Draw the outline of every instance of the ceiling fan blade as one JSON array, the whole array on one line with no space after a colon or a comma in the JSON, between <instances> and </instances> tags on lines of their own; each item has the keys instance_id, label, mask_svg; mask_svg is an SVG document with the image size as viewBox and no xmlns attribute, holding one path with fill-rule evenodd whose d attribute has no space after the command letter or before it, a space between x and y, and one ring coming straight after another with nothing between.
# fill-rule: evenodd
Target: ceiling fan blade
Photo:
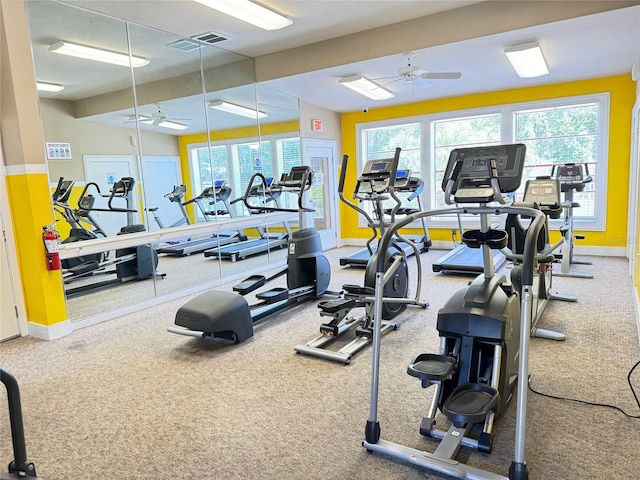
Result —
<instances>
[{"instance_id":1,"label":"ceiling fan blade","mask_svg":"<svg viewBox=\"0 0 640 480\"><path fill-rule=\"evenodd\" d=\"M137 118L139 122L144 123L151 121L151 117L143 115L138 115ZM135 123L136 119L136 115L129 115L125 121L123 122L126 123Z\"/></svg>"},{"instance_id":2,"label":"ceiling fan blade","mask_svg":"<svg viewBox=\"0 0 640 480\"><path fill-rule=\"evenodd\" d=\"M412 89L414 85L415 86L420 89L425 89L429 88L433 85L432 84L422 77L417 77L412 83Z\"/></svg>"},{"instance_id":3,"label":"ceiling fan blade","mask_svg":"<svg viewBox=\"0 0 640 480\"><path fill-rule=\"evenodd\" d=\"M461 72L427 72L420 75L421 78L426 79L458 79L462 76Z\"/></svg>"}]
</instances>

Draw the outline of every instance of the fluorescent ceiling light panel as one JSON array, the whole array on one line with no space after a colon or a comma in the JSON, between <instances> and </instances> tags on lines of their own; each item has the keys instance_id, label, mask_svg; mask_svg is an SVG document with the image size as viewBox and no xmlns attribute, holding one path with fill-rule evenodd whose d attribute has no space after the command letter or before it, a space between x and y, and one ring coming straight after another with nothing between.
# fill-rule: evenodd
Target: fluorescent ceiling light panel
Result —
<instances>
[{"instance_id":1,"label":"fluorescent ceiling light panel","mask_svg":"<svg viewBox=\"0 0 640 480\"><path fill-rule=\"evenodd\" d=\"M547 75L549 71L539 45L535 42L526 42L507 47L504 51L505 54L520 78L532 78Z\"/></svg>"},{"instance_id":2,"label":"fluorescent ceiling light panel","mask_svg":"<svg viewBox=\"0 0 640 480\"><path fill-rule=\"evenodd\" d=\"M180 123L167 120L162 120L155 124L158 125L156 126L177 130L184 130L188 128L188 126ZM147 122L143 122L141 123L145 123Z\"/></svg>"},{"instance_id":3,"label":"fluorescent ceiling light panel","mask_svg":"<svg viewBox=\"0 0 640 480\"><path fill-rule=\"evenodd\" d=\"M230 113L254 119L264 118L268 116L265 112L260 111L242 106L227 102L218 100L213 101L209 102L209 107Z\"/></svg>"},{"instance_id":4,"label":"fluorescent ceiling light panel","mask_svg":"<svg viewBox=\"0 0 640 480\"><path fill-rule=\"evenodd\" d=\"M130 57L128 54L118 53L63 41L59 41L48 47L50 52L62 54L91 60L123 66L127 67L130 66L130 59L132 67L141 67L151 63L148 59L134 56Z\"/></svg>"},{"instance_id":5,"label":"fluorescent ceiling light panel","mask_svg":"<svg viewBox=\"0 0 640 480\"><path fill-rule=\"evenodd\" d=\"M342 77L339 81L340 84L352 90L373 100L384 100L394 98L395 95L378 84L360 75L352 75L350 76Z\"/></svg>"},{"instance_id":6,"label":"fluorescent ceiling light panel","mask_svg":"<svg viewBox=\"0 0 640 480\"><path fill-rule=\"evenodd\" d=\"M47 92L59 92L63 90L64 86L56 84L41 82L37 82L37 90Z\"/></svg>"},{"instance_id":7,"label":"fluorescent ceiling light panel","mask_svg":"<svg viewBox=\"0 0 640 480\"><path fill-rule=\"evenodd\" d=\"M275 30L283 28L292 24L292 20L262 6L247 0L194 0L206 6L254 25L265 30Z\"/></svg>"}]
</instances>

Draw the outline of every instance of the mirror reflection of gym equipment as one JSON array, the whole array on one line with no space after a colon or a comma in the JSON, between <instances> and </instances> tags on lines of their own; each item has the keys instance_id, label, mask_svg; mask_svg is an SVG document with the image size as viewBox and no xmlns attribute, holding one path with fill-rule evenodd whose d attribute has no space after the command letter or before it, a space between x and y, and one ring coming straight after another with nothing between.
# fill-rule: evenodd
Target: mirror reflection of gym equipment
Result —
<instances>
[{"instance_id":1,"label":"mirror reflection of gym equipment","mask_svg":"<svg viewBox=\"0 0 640 480\"><path fill-rule=\"evenodd\" d=\"M231 188L227 185L225 180L216 180L213 186L205 188L199 195L182 203L182 208L191 204L195 204L204 220L208 222L219 217L226 216L230 218L235 218L235 212L229 200L232 192ZM216 249L221 246L246 240L246 235L241 231L234 232L221 232L197 239L189 239L158 247L156 251L161 254L176 256L184 256Z\"/></svg>"},{"instance_id":2,"label":"mirror reflection of gym equipment","mask_svg":"<svg viewBox=\"0 0 640 480\"><path fill-rule=\"evenodd\" d=\"M108 193L102 193L99 186L94 182L87 182L78 199L78 208L74 209L68 204L74 182L61 177L52 196L55 212L61 215L70 227L69 236L62 243L72 243L107 237L91 213L96 211L118 213L126 213L128 224L120 229L119 235L146 231L144 225L132 223L137 210L133 208L132 192L135 182L131 177L124 177L113 184ZM164 278L164 274L157 272L158 256L148 245L120 249L62 260L62 273L66 296L70 297L133 280L158 279ZM98 208L94 206L95 198L91 191L100 196L108 199L106 208ZM91 281L98 276L115 274L115 278L105 280ZM125 199L126 203L125 207L115 205L116 199ZM71 283L80 280L87 280L79 286L67 287ZM88 224L90 229L83 225Z\"/></svg>"},{"instance_id":3,"label":"mirror reflection of gym equipment","mask_svg":"<svg viewBox=\"0 0 640 480\"><path fill-rule=\"evenodd\" d=\"M261 227L256 227L258 238L249 238L245 236L241 241L224 244L217 248L213 248L204 252L203 256L230 260L234 262L253 255L266 253L272 250L285 247L291 234L291 228L286 220L283 224L284 233L270 232ZM288 211L280 206L279 199L283 191L283 186L279 183L275 182L272 177L259 176L265 180L261 183L254 183L252 179L259 178L254 175L249 182L244 194L237 200L241 200L252 214L280 211ZM261 206L255 206L250 202L254 199L259 199L263 202ZM269 205L274 203L275 207Z\"/></svg>"},{"instance_id":4,"label":"mirror reflection of gym equipment","mask_svg":"<svg viewBox=\"0 0 640 480\"><path fill-rule=\"evenodd\" d=\"M438 312L437 327L441 340L440 354L418 354L407 368L407 374L420 379L423 389L435 385L435 392L429 409L420 426L420 434L441 440L433 454L381 439L381 429L378 417L380 353L380 335L384 282L384 263L379 259L376 266L375 310L370 409L363 445L368 451L382 453L417 466L456 478L493 479L507 478L457 461L455 457L463 445L489 454L492 447L495 420L506 411L517 388L518 394L514 460L509 471L509 478L520 480L529 478L524 453L527 403L528 347L532 317L532 295L537 256L537 241L545 222L544 213L537 209L510 205L504 195L516 191L520 185L526 150L524 144L458 149L451 152L443 181L446 204L464 204L464 208L453 208L421 212L395 224L386 232L381 242L382 250L388 246L395 231L422 216L446 215L466 212L480 215L480 229L467 231L462 240L480 246L485 271L466 287L456 292ZM490 250L506 248L508 232L491 229L488 216L496 211L533 218L527 230L522 256L521 295L507 281L504 275L496 275ZM435 428L435 417L438 407L452 424L446 432ZM482 432L478 438L468 436L476 424L482 425ZM499 206L489 206L489 202L497 202Z\"/></svg>"}]
</instances>

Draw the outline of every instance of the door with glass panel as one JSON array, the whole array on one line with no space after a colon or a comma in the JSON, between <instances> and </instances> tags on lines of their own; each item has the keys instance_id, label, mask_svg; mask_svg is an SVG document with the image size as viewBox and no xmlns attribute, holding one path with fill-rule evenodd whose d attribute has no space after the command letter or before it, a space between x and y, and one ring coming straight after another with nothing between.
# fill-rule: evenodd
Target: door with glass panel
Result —
<instances>
[{"instance_id":1,"label":"door with glass panel","mask_svg":"<svg viewBox=\"0 0 640 480\"><path fill-rule=\"evenodd\" d=\"M309 194L309 200L313 209L313 224L320 234L323 247L325 250L337 247L337 232L336 225L338 196L337 191L337 173L336 156L337 144L334 140L302 139L303 159L303 164L310 166L314 173L314 182Z\"/></svg>"}]
</instances>

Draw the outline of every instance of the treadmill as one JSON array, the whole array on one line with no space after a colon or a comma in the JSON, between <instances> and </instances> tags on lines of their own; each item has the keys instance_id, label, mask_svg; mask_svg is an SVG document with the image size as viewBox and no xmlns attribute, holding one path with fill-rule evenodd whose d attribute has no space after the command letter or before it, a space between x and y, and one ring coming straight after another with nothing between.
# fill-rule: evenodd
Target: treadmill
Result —
<instances>
[{"instance_id":1,"label":"treadmill","mask_svg":"<svg viewBox=\"0 0 640 480\"><path fill-rule=\"evenodd\" d=\"M261 254L279 248L286 248L291 231L287 222L283 222L285 233L267 233L262 227L255 227L259 234L259 238L248 239L216 248L212 248L204 252L204 256L230 260L234 262L256 254ZM266 207L271 201L280 209L279 199L282 193L282 187L273 181L272 177L265 178L266 186L261 185L255 186L249 185L245 194L241 199L247 204L247 199L252 198L261 198ZM252 215L274 210L266 208L264 212L260 210L249 210Z\"/></svg>"},{"instance_id":2,"label":"treadmill","mask_svg":"<svg viewBox=\"0 0 640 480\"><path fill-rule=\"evenodd\" d=\"M183 203L183 207L194 202L201 212L206 221L209 222L211 217L227 215L234 219L235 214L230 205L229 200L232 191L230 187L226 185L226 180L216 180L213 186L205 188L201 194L196 197ZM241 230L234 232L222 232L203 238L186 240L156 248L156 252L166 254L172 256L186 256L193 253L197 253L221 246L246 240L246 235ZM202 202L207 202L213 208L203 207ZM222 208L218 207L222 204Z\"/></svg>"},{"instance_id":3,"label":"treadmill","mask_svg":"<svg viewBox=\"0 0 640 480\"><path fill-rule=\"evenodd\" d=\"M453 249L433 262L432 267L433 272L453 273L477 276L479 274L483 273L484 267L482 249L468 247L465 243L461 243ZM502 267L508 260L500 250L491 250L494 267L496 271ZM462 237L463 229L462 222L459 214L458 216L459 229ZM491 227L496 229L496 226Z\"/></svg>"},{"instance_id":4,"label":"treadmill","mask_svg":"<svg viewBox=\"0 0 640 480\"><path fill-rule=\"evenodd\" d=\"M369 226L374 232L373 236L367 241L367 247L339 260L341 266L366 267L371 257L377 248L377 230L379 229L381 237L388 225L395 221L398 215L407 215L422 210L421 195L424 187L423 181L417 177L412 177L410 170L396 170L395 182L389 182L391 171L391 160L376 160L367 162L355 188L354 199L374 202L374 220L369 222ZM384 209L382 203L391 196L397 198L396 193L409 193L408 201L417 200L418 209L407 207L397 207L393 209ZM414 243L420 252L427 252L431 244L426 221L422 218L423 235L402 235L408 240ZM409 243L398 240L395 244L402 249L407 257L416 253ZM375 162L379 163L377 170L373 170L370 162ZM372 192L371 181L375 185ZM385 218L391 218L388 222Z\"/></svg>"}]
</instances>

